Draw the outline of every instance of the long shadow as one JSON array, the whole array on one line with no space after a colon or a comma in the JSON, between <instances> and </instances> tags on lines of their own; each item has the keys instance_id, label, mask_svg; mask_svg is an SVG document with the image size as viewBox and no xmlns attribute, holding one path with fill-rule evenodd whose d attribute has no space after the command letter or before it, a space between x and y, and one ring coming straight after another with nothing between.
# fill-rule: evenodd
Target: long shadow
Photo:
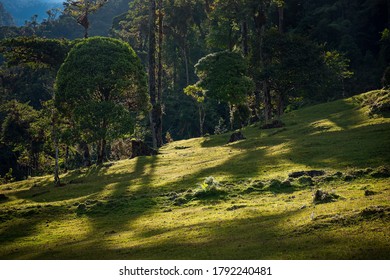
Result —
<instances>
[{"instance_id":1,"label":"long shadow","mask_svg":"<svg viewBox=\"0 0 390 280\"><path fill-rule=\"evenodd\" d=\"M206 259L330 259L386 259L390 257L389 245L385 240L375 239L356 239L345 233L348 228L340 226L327 231L315 231L304 234L294 234L294 227L290 228L285 224L300 211L290 211L279 214L271 215L258 215L247 218L240 218L238 212L236 218L232 220L204 222L188 225L177 220L177 226L166 228L146 228L137 235L144 240L141 244L134 245L130 242L126 244L121 244L120 248L113 248L104 243L100 243L96 240L90 243L87 238L81 242L57 248L49 258L62 259L159 259L193 259L197 260ZM43 252L37 255L37 259L45 259L49 256Z\"/></svg>"},{"instance_id":2,"label":"long shadow","mask_svg":"<svg viewBox=\"0 0 390 280\"><path fill-rule=\"evenodd\" d=\"M145 213L151 210L156 204L154 200L155 195L150 190L150 184L154 174L157 162L157 157L140 157L135 159L136 162L134 170L128 173L107 175L108 166L94 167L81 173L71 174L64 179L75 182L71 190L68 186L56 189L52 192L61 192L54 195L49 191L54 187L44 186L34 187L26 191L17 191L13 194L20 198L27 199L36 202L59 202L74 198L88 199L86 207L79 211L79 207L75 210L69 209L70 205L54 206L47 204L47 207L40 206L21 211L19 210L15 212L16 217L11 217L14 221L5 227L0 229L1 244L4 245L16 242L16 239L31 236L37 234L37 227L39 223L44 223L44 219L51 220L61 219L62 216L68 216L76 213L80 217L84 216L89 218L90 225L89 234L83 240L70 243L78 244L86 242L91 244L95 242L96 238L100 238L109 232L127 229L132 221L136 220ZM112 193L102 201L93 201L93 195L99 195L108 184L114 184ZM14 252L8 252L7 255L0 254L0 258L23 258L23 252L21 250ZM78 191L78 188L84 188L89 180L99 182L99 187L93 185L91 189ZM54 250L50 252L46 251L47 255L46 258L53 258ZM30 258L32 252L26 252L25 257ZM133 188L132 181L141 180L141 182L137 182ZM68 195L63 195L62 192L74 192ZM93 205L88 205L88 201L92 201ZM102 246L98 240L96 246Z\"/></svg>"}]
</instances>

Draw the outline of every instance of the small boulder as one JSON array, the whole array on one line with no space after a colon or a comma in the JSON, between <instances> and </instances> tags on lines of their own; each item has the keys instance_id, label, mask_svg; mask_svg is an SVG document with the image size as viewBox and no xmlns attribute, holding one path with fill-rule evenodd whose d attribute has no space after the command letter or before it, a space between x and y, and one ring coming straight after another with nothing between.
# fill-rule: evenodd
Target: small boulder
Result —
<instances>
[{"instance_id":1,"label":"small boulder","mask_svg":"<svg viewBox=\"0 0 390 280\"><path fill-rule=\"evenodd\" d=\"M229 141L227 142L230 143L231 143L246 139L244 135L243 136L242 132L234 132L230 137Z\"/></svg>"},{"instance_id":2,"label":"small boulder","mask_svg":"<svg viewBox=\"0 0 390 280\"><path fill-rule=\"evenodd\" d=\"M316 204L332 202L339 198L339 196L335 194L331 194L321 190L316 190L316 191L313 196L313 202Z\"/></svg>"},{"instance_id":3,"label":"small boulder","mask_svg":"<svg viewBox=\"0 0 390 280\"><path fill-rule=\"evenodd\" d=\"M367 196L371 196L377 194L373 191L369 190L365 190L364 195Z\"/></svg>"},{"instance_id":4,"label":"small boulder","mask_svg":"<svg viewBox=\"0 0 390 280\"><path fill-rule=\"evenodd\" d=\"M310 170L308 171L299 171L290 173L288 176L292 178L298 178L302 176L317 177L325 175L325 171L321 170Z\"/></svg>"}]
</instances>

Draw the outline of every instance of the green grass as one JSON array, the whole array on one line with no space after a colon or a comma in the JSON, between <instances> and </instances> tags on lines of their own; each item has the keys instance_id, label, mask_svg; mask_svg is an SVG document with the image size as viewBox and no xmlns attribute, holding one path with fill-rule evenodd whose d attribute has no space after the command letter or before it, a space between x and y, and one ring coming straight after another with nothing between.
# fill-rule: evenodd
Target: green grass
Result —
<instances>
[{"instance_id":1,"label":"green grass","mask_svg":"<svg viewBox=\"0 0 390 280\"><path fill-rule=\"evenodd\" d=\"M286 114L281 121L287 124L285 128L261 130L256 125L242 130L247 140L226 145L229 134L174 142L162 148L159 155L154 157L142 157L75 171L63 175L62 180L66 185L60 188L54 187L50 176L31 179L0 186L0 192L10 198L0 204L0 259L390 259L390 179L385 176L376 176L375 171L390 164L390 121L388 117L369 115L369 108L360 101L365 95L358 97L319 105ZM313 186L302 179L293 179L290 186L282 183L292 171L325 170L326 175L313 178ZM313 193L317 188L340 196L335 202L313 205ZM208 175L220 182L215 193L198 195L201 184ZM365 196L365 190L373 191L373 195ZM331 175L341 171L341 176Z\"/></svg>"}]
</instances>

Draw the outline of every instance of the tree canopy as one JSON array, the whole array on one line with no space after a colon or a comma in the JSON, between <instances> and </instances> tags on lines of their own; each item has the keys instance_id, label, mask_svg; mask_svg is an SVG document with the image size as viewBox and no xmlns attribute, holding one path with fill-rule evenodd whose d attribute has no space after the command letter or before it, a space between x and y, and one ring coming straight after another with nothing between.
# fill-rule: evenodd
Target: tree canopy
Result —
<instances>
[{"instance_id":1,"label":"tree canopy","mask_svg":"<svg viewBox=\"0 0 390 280\"><path fill-rule=\"evenodd\" d=\"M150 106L147 92L146 75L143 67L139 59L131 47L127 44L115 39L94 37L78 43L71 51L57 74L55 103L57 108L66 115L84 140L89 143L97 142L100 148L98 161L103 162L106 141L132 132L134 121L134 113L147 111Z\"/></svg>"}]
</instances>

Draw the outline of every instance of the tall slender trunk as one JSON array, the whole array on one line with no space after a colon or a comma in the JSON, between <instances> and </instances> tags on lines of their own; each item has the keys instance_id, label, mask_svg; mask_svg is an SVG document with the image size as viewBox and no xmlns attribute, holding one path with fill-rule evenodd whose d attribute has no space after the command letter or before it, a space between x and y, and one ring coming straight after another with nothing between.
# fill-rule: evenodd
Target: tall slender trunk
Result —
<instances>
[{"instance_id":1,"label":"tall slender trunk","mask_svg":"<svg viewBox=\"0 0 390 280\"><path fill-rule=\"evenodd\" d=\"M55 157L54 176L54 182L55 186L59 186L61 185L59 175L59 150L58 145L59 145L58 141L57 130L56 123L57 125L57 115L55 109L53 109L52 112L52 136L55 152Z\"/></svg>"},{"instance_id":2,"label":"tall slender trunk","mask_svg":"<svg viewBox=\"0 0 390 280\"><path fill-rule=\"evenodd\" d=\"M278 93L277 96L278 100L277 98L277 113L279 119L283 114L284 112L284 94L280 93Z\"/></svg>"},{"instance_id":3,"label":"tall slender trunk","mask_svg":"<svg viewBox=\"0 0 390 280\"><path fill-rule=\"evenodd\" d=\"M264 117L266 122L270 121L272 118L272 107L270 90L269 85L267 80L264 80L263 83L263 93L264 113Z\"/></svg>"},{"instance_id":4,"label":"tall slender trunk","mask_svg":"<svg viewBox=\"0 0 390 280\"><path fill-rule=\"evenodd\" d=\"M248 25L246 20L243 20L241 25L242 41L242 51L244 56L247 57L249 52L248 43Z\"/></svg>"},{"instance_id":5,"label":"tall slender trunk","mask_svg":"<svg viewBox=\"0 0 390 280\"><path fill-rule=\"evenodd\" d=\"M98 144L98 153L97 164L99 165L103 163L106 157L106 139L104 138L100 140Z\"/></svg>"},{"instance_id":6,"label":"tall slender trunk","mask_svg":"<svg viewBox=\"0 0 390 280\"><path fill-rule=\"evenodd\" d=\"M205 112L203 103L198 103L199 117L200 133L201 138L204 134L204 129L203 129L205 118Z\"/></svg>"},{"instance_id":7,"label":"tall slender trunk","mask_svg":"<svg viewBox=\"0 0 390 280\"><path fill-rule=\"evenodd\" d=\"M155 117L156 141L157 147L161 147L163 145L162 128L162 79L163 71L162 60L163 38L163 14L162 9L163 7L162 0L158 0L158 11L159 9L158 18L158 62L157 85L157 99L156 104Z\"/></svg>"},{"instance_id":8,"label":"tall slender trunk","mask_svg":"<svg viewBox=\"0 0 390 280\"><path fill-rule=\"evenodd\" d=\"M282 33L284 32L284 6L282 5L278 7L279 23L279 32Z\"/></svg>"},{"instance_id":9,"label":"tall slender trunk","mask_svg":"<svg viewBox=\"0 0 390 280\"><path fill-rule=\"evenodd\" d=\"M67 144L65 151L65 171L66 173L69 169L69 147Z\"/></svg>"},{"instance_id":10,"label":"tall slender trunk","mask_svg":"<svg viewBox=\"0 0 390 280\"><path fill-rule=\"evenodd\" d=\"M156 60L155 56L156 46L156 36L155 32L156 16L156 4L155 0L149 0L149 42L148 57L148 61L149 91L150 99L153 109L149 114L151 130L152 135L153 147L155 149L157 148L157 144L156 125L154 117L154 112L156 108Z\"/></svg>"},{"instance_id":11,"label":"tall slender trunk","mask_svg":"<svg viewBox=\"0 0 390 280\"><path fill-rule=\"evenodd\" d=\"M83 158L83 166L85 167L89 167L91 164L91 160L90 151L88 145L85 141L81 141L79 145L79 150L80 148Z\"/></svg>"},{"instance_id":12,"label":"tall slender trunk","mask_svg":"<svg viewBox=\"0 0 390 280\"><path fill-rule=\"evenodd\" d=\"M187 50L187 47L184 47L183 52L184 60L185 64L186 78L186 85L187 87L190 83L189 72L189 62Z\"/></svg>"}]
</instances>

